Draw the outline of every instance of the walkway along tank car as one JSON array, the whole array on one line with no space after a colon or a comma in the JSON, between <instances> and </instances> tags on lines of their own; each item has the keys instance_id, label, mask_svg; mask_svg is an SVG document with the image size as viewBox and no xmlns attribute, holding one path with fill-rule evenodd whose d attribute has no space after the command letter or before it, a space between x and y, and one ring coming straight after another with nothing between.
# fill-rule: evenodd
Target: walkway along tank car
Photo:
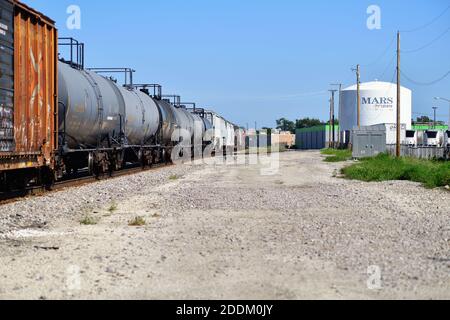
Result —
<instances>
[{"instance_id":1,"label":"walkway along tank car","mask_svg":"<svg viewBox=\"0 0 450 320\"><path fill-rule=\"evenodd\" d=\"M23 187L32 180L42 183L51 183L53 170L55 166L54 152L57 148L57 58L57 31L53 20L17 1L9 0L0 0L0 160L0 176L2 188Z\"/></svg>"}]
</instances>

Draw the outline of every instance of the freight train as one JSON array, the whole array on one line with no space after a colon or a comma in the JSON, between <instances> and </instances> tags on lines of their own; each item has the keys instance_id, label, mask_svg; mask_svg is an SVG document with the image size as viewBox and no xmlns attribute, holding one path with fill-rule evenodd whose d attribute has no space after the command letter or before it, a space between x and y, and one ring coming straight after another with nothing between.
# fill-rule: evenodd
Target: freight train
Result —
<instances>
[{"instance_id":1,"label":"freight train","mask_svg":"<svg viewBox=\"0 0 450 320\"><path fill-rule=\"evenodd\" d=\"M134 84L131 79L134 71L128 68L88 69L84 68L84 45L71 38L58 38L54 21L37 11L16 0L0 0L0 189L24 188L31 183L50 186L57 180L82 170L88 170L90 174L97 176L122 169L128 164L147 166L162 162L171 162L175 158L184 160L225 152L231 152L242 147L246 132L212 111L196 108L195 104L182 103L178 96L164 96L160 84ZM125 72L125 85L119 85L115 79L103 75L104 73ZM70 59L64 60L58 54L58 39L60 45L70 46Z\"/></svg>"}]
</instances>

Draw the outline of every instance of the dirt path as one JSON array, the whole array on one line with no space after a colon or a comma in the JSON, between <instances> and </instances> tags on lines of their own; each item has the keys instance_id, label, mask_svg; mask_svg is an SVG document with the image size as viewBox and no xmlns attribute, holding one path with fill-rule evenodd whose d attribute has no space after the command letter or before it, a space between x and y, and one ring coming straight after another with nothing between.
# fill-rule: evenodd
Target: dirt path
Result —
<instances>
[{"instance_id":1,"label":"dirt path","mask_svg":"<svg viewBox=\"0 0 450 320\"><path fill-rule=\"evenodd\" d=\"M0 299L295 299L450 298L450 194L443 190L426 190L414 183L396 182L369 184L334 178L341 164L325 164L317 152L291 152L282 154L279 172L272 176L261 176L260 166L186 166L182 168L167 168L158 173L144 173L134 178L129 177L61 192L53 196L27 200L0 209L0 216L10 216L17 211L42 213L45 228L21 230L15 227L0 235ZM132 228L128 222L137 216L145 218L146 226ZM88 215L98 221L96 225L80 225L79 220ZM77 205L66 213L55 213L70 203L78 201ZM80 202L80 194L88 196ZM368 288L368 278L374 280ZM120 187L120 196L115 194Z\"/></svg>"}]
</instances>

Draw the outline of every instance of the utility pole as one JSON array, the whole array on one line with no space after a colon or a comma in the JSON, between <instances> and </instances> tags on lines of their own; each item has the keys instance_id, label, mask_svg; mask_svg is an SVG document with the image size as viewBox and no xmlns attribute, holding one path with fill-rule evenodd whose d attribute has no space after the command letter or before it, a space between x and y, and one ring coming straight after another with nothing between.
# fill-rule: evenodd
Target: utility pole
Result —
<instances>
[{"instance_id":1,"label":"utility pole","mask_svg":"<svg viewBox=\"0 0 450 320\"><path fill-rule=\"evenodd\" d=\"M332 114L332 101L333 100L329 99L329 124L331 124ZM328 133L328 148L332 148L332 143L331 145L332 137L331 130L329 130Z\"/></svg>"},{"instance_id":2,"label":"utility pole","mask_svg":"<svg viewBox=\"0 0 450 320\"><path fill-rule=\"evenodd\" d=\"M330 84L333 86L338 86L339 88L339 109L338 113L339 127L340 128L341 123L340 122L342 118L341 116L342 104L342 88L343 84L339 83L335 83L337 84ZM338 142L340 145L341 140L341 136L340 131L339 129Z\"/></svg>"},{"instance_id":3,"label":"utility pole","mask_svg":"<svg viewBox=\"0 0 450 320\"><path fill-rule=\"evenodd\" d=\"M361 99L360 88L361 80L360 65L358 64L356 69L352 69L352 71L356 71L357 79L357 127L360 128L361 124Z\"/></svg>"},{"instance_id":4,"label":"utility pole","mask_svg":"<svg viewBox=\"0 0 450 320\"><path fill-rule=\"evenodd\" d=\"M361 82L360 71L360 66L358 63L357 68L357 125L359 129L361 126L361 99L360 86Z\"/></svg>"},{"instance_id":5,"label":"utility pole","mask_svg":"<svg viewBox=\"0 0 450 320\"><path fill-rule=\"evenodd\" d=\"M434 113L434 123L433 121L434 129L438 128L437 127L437 111L438 107L433 107Z\"/></svg>"},{"instance_id":6,"label":"utility pole","mask_svg":"<svg viewBox=\"0 0 450 320\"><path fill-rule=\"evenodd\" d=\"M331 92L330 109L330 146L331 148L335 148L335 93L338 91L336 90L328 90Z\"/></svg>"},{"instance_id":7,"label":"utility pole","mask_svg":"<svg viewBox=\"0 0 450 320\"><path fill-rule=\"evenodd\" d=\"M397 126L397 130L396 135L397 133L396 153L396 157L399 158L401 157L401 81L400 68L401 66L400 61L401 63L400 55L401 51L400 50L401 46L400 39L401 41L400 35L400 31L398 31L397 36Z\"/></svg>"}]
</instances>

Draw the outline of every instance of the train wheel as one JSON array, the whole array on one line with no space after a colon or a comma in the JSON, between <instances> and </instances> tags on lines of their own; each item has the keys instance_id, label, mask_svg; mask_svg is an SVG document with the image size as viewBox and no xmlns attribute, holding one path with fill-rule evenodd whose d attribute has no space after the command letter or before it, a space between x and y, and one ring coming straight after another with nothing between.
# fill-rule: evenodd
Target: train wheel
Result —
<instances>
[{"instance_id":1,"label":"train wheel","mask_svg":"<svg viewBox=\"0 0 450 320\"><path fill-rule=\"evenodd\" d=\"M155 154L154 150L151 150L149 163L150 167L154 167L153 166L155 163L156 158L156 154Z\"/></svg>"},{"instance_id":2,"label":"train wheel","mask_svg":"<svg viewBox=\"0 0 450 320\"><path fill-rule=\"evenodd\" d=\"M91 151L88 156L88 169L89 175L94 175L95 169L95 158L93 153Z\"/></svg>"},{"instance_id":3,"label":"train wheel","mask_svg":"<svg viewBox=\"0 0 450 320\"><path fill-rule=\"evenodd\" d=\"M42 180L42 184L45 188L46 190L50 191L54 187L56 180L56 176L55 171L51 169L46 167L47 168L42 169L41 176Z\"/></svg>"},{"instance_id":4,"label":"train wheel","mask_svg":"<svg viewBox=\"0 0 450 320\"><path fill-rule=\"evenodd\" d=\"M109 177L112 177L113 173L116 169L117 161L115 154L112 154L108 156L108 160L109 160L107 165L107 169Z\"/></svg>"},{"instance_id":5,"label":"train wheel","mask_svg":"<svg viewBox=\"0 0 450 320\"><path fill-rule=\"evenodd\" d=\"M163 149L162 152L162 158L165 163L165 164L169 164L171 161L171 150L169 149Z\"/></svg>"}]
</instances>

